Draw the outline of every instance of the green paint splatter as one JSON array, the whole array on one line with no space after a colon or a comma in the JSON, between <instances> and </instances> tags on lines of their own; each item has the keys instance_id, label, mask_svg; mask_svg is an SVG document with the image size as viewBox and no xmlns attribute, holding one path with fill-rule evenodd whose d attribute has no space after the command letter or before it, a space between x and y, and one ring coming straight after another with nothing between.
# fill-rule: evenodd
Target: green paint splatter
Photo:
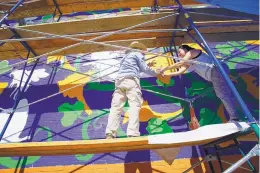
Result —
<instances>
[{"instance_id":1,"label":"green paint splatter","mask_svg":"<svg viewBox=\"0 0 260 173\"><path fill-rule=\"evenodd\" d=\"M73 125L76 120L80 117L84 109L84 104L82 102L78 101L73 105L69 104L70 103L65 103L58 107L58 111L63 113L64 114L61 120L61 125L62 123L63 127L67 127Z\"/></svg>"},{"instance_id":2,"label":"green paint splatter","mask_svg":"<svg viewBox=\"0 0 260 173\"><path fill-rule=\"evenodd\" d=\"M5 73L13 69L12 68L11 66L10 66L8 61L6 60L4 60L0 62L0 67L1 67L0 71L0 75Z\"/></svg>"},{"instance_id":3,"label":"green paint splatter","mask_svg":"<svg viewBox=\"0 0 260 173\"><path fill-rule=\"evenodd\" d=\"M173 133L173 130L172 129L168 124L166 120L164 120L157 118L153 118L149 120L148 125L146 128L147 132L148 130L149 135L162 134L169 133Z\"/></svg>"}]
</instances>

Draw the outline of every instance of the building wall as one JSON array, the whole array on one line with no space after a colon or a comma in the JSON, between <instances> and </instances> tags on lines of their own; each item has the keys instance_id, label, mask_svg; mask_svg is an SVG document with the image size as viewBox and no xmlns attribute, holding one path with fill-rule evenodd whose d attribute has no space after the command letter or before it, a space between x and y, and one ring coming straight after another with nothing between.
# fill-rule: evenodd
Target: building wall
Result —
<instances>
[{"instance_id":1,"label":"building wall","mask_svg":"<svg viewBox=\"0 0 260 173\"><path fill-rule=\"evenodd\" d=\"M111 72L115 71L123 52L102 52L88 55L56 56L42 58L40 63L34 72L27 88L21 97L18 107L24 107L16 111L0 143L30 141L64 141L97 139L104 138L105 129L114 87L113 80L117 73L103 77ZM61 170L63 172L135 172L137 168L142 172L182 172L203 155L202 147L195 146L191 147L182 147L172 166L168 166L154 151L143 151L80 155L62 156L5 157L0 157L0 166L1 172L15 172L21 168L25 172L55 172ZM190 119L189 106L174 96L183 98L196 96L205 92L212 85L193 73L192 69L180 78L174 77L161 81L154 77L142 75L141 81L144 103L140 113L140 131L142 135L183 132L189 130L188 126ZM226 58L227 63L231 70L230 77L255 118L258 119L259 89L258 63L259 57L259 41L231 42L222 43L210 43L211 47L219 58ZM198 99L194 102L196 116L201 126L227 122L229 118L222 104L212 91L205 96ZM1 61L1 67L6 66L5 70L0 71L0 107L11 110L17 95L17 88L22 75L22 67L13 70L10 65L20 60ZM118 131L119 137L125 137L128 121L127 102L121 117L121 125ZM221 153L225 159L233 162L239 158L239 152L234 149ZM174 63L170 58L159 57L155 59L158 67ZM76 85L80 86L40 102L27 106L26 105L38 100L62 91ZM252 142L242 142L241 147L247 153L256 144ZM0 111L0 131L8 118L6 113ZM32 60L25 71L24 82L30 72L33 64ZM206 166L201 166L199 172L208 172ZM76 72L84 73L95 77L89 77ZM164 51L158 48L157 52ZM241 114L241 119L246 118ZM25 87L23 82L21 88ZM112 67L104 71L107 67Z\"/></svg>"}]
</instances>

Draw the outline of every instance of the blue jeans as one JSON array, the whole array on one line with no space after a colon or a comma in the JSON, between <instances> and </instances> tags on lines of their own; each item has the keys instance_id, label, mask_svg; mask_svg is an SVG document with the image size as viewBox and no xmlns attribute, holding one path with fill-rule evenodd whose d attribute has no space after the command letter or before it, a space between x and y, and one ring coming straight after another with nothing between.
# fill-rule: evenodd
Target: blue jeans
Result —
<instances>
[{"instance_id":1,"label":"blue jeans","mask_svg":"<svg viewBox=\"0 0 260 173\"><path fill-rule=\"evenodd\" d=\"M224 78L220 72L217 67L214 67L211 72L211 81L213 85L213 87L217 96L223 103L229 115L231 120L234 119L238 119L237 102L230 88ZM228 66L226 64L222 64L227 74L231 74L230 73Z\"/></svg>"}]
</instances>

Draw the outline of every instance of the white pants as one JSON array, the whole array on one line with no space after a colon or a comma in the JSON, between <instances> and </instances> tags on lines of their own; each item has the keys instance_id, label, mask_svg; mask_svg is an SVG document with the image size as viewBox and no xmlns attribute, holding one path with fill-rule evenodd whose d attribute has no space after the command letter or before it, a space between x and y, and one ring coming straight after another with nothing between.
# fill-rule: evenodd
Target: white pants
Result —
<instances>
[{"instance_id":1,"label":"white pants","mask_svg":"<svg viewBox=\"0 0 260 173\"><path fill-rule=\"evenodd\" d=\"M140 136L139 127L139 113L143 102L140 84L140 82L138 78L125 78L127 77L120 79L116 79L115 84L115 89L112 100L111 105L110 113L108 119L108 124L106 130L106 134L112 134L115 138L116 136L116 132L120 125L120 118L122 111L124 105L128 98L129 108L129 120L127 130L127 136Z\"/></svg>"}]
</instances>

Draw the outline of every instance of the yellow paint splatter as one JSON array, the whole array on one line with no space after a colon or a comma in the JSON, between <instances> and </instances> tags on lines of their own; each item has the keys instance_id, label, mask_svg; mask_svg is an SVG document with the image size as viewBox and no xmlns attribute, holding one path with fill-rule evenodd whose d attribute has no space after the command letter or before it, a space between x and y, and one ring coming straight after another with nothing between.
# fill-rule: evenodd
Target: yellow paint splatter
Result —
<instances>
[{"instance_id":1,"label":"yellow paint splatter","mask_svg":"<svg viewBox=\"0 0 260 173\"><path fill-rule=\"evenodd\" d=\"M8 85L8 83L6 82L0 82L0 93L1 95L3 91Z\"/></svg>"},{"instance_id":2,"label":"yellow paint splatter","mask_svg":"<svg viewBox=\"0 0 260 173\"><path fill-rule=\"evenodd\" d=\"M74 71L76 71L76 68L70 65L70 64L65 56L49 56L47 59L47 64L48 64L55 61L60 61L62 63L62 67L69 70Z\"/></svg>"},{"instance_id":3,"label":"yellow paint splatter","mask_svg":"<svg viewBox=\"0 0 260 173\"><path fill-rule=\"evenodd\" d=\"M79 84L83 84L79 86L64 92L63 94L65 96L63 97L76 98L84 104L85 111L88 115L92 114L92 110L89 107L85 100L83 95L84 85L85 84L90 81L90 77L86 76L87 75L79 74L76 73L69 76L63 80L58 82L59 90L60 91L62 91L72 87ZM92 72L87 72L89 73L84 73L91 75Z\"/></svg>"},{"instance_id":4,"label":"yellow paint splatter","mask_svg":"<svg viewBox=\"0 0 260 173\"><path fill-rule=\"evenodd\" d=\"M146 122L150 120L152 118L159 118L163 120L164 120L175 117L183 112L183 109L180 109L174 112L168 113L162 113L154 112L150 107L148 103L148 101L144 101L144 102L141 108L139 115L139 121L142 122ZM124 116L123 123L124 124L128 122L129 118L129 112L127 111Z\"/></svg>"}]
</instances>

